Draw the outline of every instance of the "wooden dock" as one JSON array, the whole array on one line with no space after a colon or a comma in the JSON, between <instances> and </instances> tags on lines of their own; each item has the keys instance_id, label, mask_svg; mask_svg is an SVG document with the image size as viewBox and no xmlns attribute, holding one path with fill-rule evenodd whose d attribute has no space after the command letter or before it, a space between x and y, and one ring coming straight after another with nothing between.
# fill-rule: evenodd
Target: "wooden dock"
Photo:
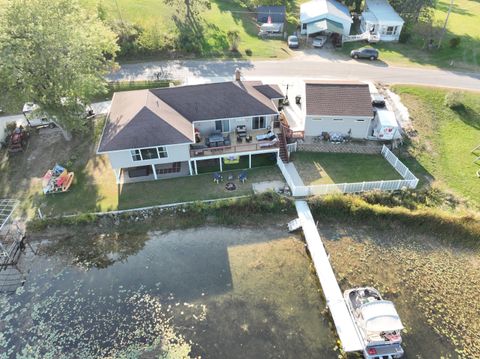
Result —
<instances>
[{"instance_id":1,"label":"wooden dock","mask_svg":"<svg viewBox=\"0 0 480 359\"><path fill-rule=\"evenodd\" d=\"M345 352L356 352L364 350L364 346L357 328L349 312L327 255L308 205L305 201L296 201L295 204L299 219L301 223L307 244L329 309L331 313L342 347Z\"/></svg>"}]
</instances>

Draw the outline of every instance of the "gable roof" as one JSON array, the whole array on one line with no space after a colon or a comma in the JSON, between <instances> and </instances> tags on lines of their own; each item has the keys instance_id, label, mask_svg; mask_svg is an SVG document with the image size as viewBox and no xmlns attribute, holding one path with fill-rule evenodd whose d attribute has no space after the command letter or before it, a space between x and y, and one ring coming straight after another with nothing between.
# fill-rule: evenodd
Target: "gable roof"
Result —
<instances>
[{"instance_id":1,"label":"gable roof","mask_svg":"<svg viewBox=\"0 0 480 359\"><path fill-rule=\"evenodd\" d=\"M98 149L98 153L158 146L193 143L194 139L193 122L197 121L279 114L269 96L281 91L274 86L268 85L264 88L262 82L250 82L229 82L156 89L119 92L114 94L110 110ZM260 87L261 92L254 87Z\"/></svg>"},{"instance_id":2,"label":"gable roof","mask_svg":"<svg viewBox=\"0 0 480 359\"><path fill-rule=\"evenodd\" d=\"M214 83L167 88L153 89L151 92L191 122L199 121L243 117L274 114L278 113L275 107L271 101L257 91L252 90L249 82L222 82L220 83Z\"/></svg>"},{"instance_id":3,"label":"gable roof","mask_svg":"<svg viewBox=\"0 0 480 359\"><path fill-rule=\"evenodd\" d=\"M110 111L99 146L98 152L104 152L128 149L177 144L193 142L193 133L191 125L180 115L163 103L147 90L138 90L134 91L118 92L114 94Z\"/></svg>"},{"instance_id":4,"label":"gable roof","mask_svg":"<svg viewBox=\"0 0 480 359\"><path fill-rule=\"evenodd\" d=\"M344 22L353 23L348 7L334 0L313 0L300 5L300 19L301 23L308 23L327 18L330 18L330 20L340 20Z\"/></svg>"},{"instance_id":5,"label":"gable roof","mask_svg":"<svg viewBox=\"0 0 480 359\"><path fill-rule=\"evenodd\" d=\"M387 23L396 23L403 24L404 21L393 8L386 0L366 0L366 9L369 9L364 13L370 13L380 22Z\"/></svg>"},{"instance_id":6,"label":"gable roof","mask_svg":"<svg viewBox=\"0 0 480 359\"><path fill-rule=\"evenodd\" d=\"M267 23L268 19L268 16L270 16L273 23L283 23L285 19L285 14L286 10L285 6L258 6L257 9L257 21L261 23Z\"/></svg>"},{"instance_id":7,"label":"gable roof","mask_svg":"<svg viewBox=\"0 0 480 359\"><path fill-rule=\"evenodd\" d=\"M373 117L373 110L369 88L367 84L359 82L337 82L315 81L308 81L306 84L306 114L312 116L352 116Z\"/></svg>"}]
</instances>

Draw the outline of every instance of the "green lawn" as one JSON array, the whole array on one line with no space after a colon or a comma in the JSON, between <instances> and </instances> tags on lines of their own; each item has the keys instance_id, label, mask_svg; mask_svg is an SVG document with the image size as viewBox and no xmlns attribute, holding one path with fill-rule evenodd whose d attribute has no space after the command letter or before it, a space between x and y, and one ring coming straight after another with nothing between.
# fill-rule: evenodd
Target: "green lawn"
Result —
<instances>
[{"instance_id":1,"label":"green lawn","mask_svg":"<svg viewBox=\"0 0 480 359\"><path fill-rule=\"evenodd\" d=\"M0 198L16 198L20 200L20 215L31 216L36 215L38 208L46 216L86 212L114 210L199 200L238 196L252 194L252 183L277 180L284 181L278 167L268 164L262 156L251 164L265 166L247 170L248 182L240 183L237 178L240 171L231 169L222 173L225 179L231 173L235 176L236 191L225 191L225 182L215 185L211 174L207 174L131 184L117 185L107 156L96 156L96 148L103 126L103 119L98 119L95 126L89 126L84 135L75 135L71 142L66 142L59 132L49 131L37 134L33 133L26 152L9 155L5 150L0 150ZM75 180L69 192L45 196L42 191L41 179L47 170L56 163L62 164L75 173Z\"/></svg>"},{"instance_id":2,"label":"green lawn","mask_svg":"<svg viewBox=\"0 0 480 359\"><path fill-rule=\"evenodd\" d=\"M406 44L398 43L380 43L372 46L380 50L380 54L381 60L391 64L412 65L429 65L448 68L478 71L480 67L480 2L469 0L456 0L448 22L447 31L441 49L429 51L422 49L423 42L416 39L414 31L412 37ZM443 26L450 1L448 0L439 0L434 15L437 26ZM347 55L352 48L362 47L364 44L358 43L348 43L344 45L343 52ZM456 48L449 47L449 39L457 36L461 38L461 44Z\"/></svg>"},{"instance_id":3,"label":"green lawn","mask_svg":"<svg viewBox=\"0 0 480 359\"><path fill-rule=\"evenodd\" d=\"M214 57L232 57L226 35L229 30L239 30L241 39L239 50L239 56L246 57L245 50L250 49L254 58L286 58L290 52L284 40L262 40L257 36L258 30L254 14L247 13L248 9L244 8L234 1L223 1L217 0L211 2L211 9L201 11L199 19L203 27L206 46L210 51L204 55ZM173 20L174 15L179 15L177 9L171 6L167 6L162 0L143 0L139 1L125 0L101 0L102 5L107 11L109 18L114 19L121 18L140 25L145 28L155 27L160 32L171 34L175 31L176 26ZM93 11L95 11L99 0L80 0L80 2Z\"/></svg>"},{"instance_id":4,"label":"green lawn","mask_svg":"<svg viewBox=\"0 0 480 359\"><path fill-rule=\"evenodd\" d=\"M480 179L475 175L480 168L480 164L472 163L479 154L475 155L470 152L473 148L480 144L480 92L463 92L462 98L465 108L455 111L445 106L444 102L445 94L452 90L414 86L399 86L394 86L394 91L400 94L403 102L409 109L410 115L413 120L413 125L418 135L412 138L412 143L408 150L414 158L418 165L426 170L432 180L443 188L448 189L480 206Z\"/></svg>"},{"instance_id":5,"label":"green lawn","mask_svg":"<svg viewBox=\"0 0 480 359\"><path fill-rule=\"evenodd\" d=\"M347 183L369 181L402 179L401 177L389 163L380 155L336 153L295 152L292 156L292 160L304 183L308 185L339 183Z\"/></svg>"}]
</instances>

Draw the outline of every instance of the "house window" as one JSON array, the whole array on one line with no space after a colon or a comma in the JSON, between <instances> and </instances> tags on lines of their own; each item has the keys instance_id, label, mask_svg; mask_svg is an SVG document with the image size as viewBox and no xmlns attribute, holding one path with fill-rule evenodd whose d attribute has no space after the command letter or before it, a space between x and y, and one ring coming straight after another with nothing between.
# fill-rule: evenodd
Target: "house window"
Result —
<instances>
[{"instance_id":1,"label":"house window","mask_svg":"<svg viewBox=\"0 0 480 359\"><path fill-rule=\"evenodd\" d=\"M141 153L142 159L145 160L157 159L159 156L156 148L145 148L140 151Z\"/></svg>"},{"instance_id":2,"label":"house window","mask_svg":"<svg viewBox=\"0 0 480 359\"><path fill-rule=\"evenodd\" d=\"M343 119L337 118L335 118L334 121L343 121Z\"/></svg>"},{"instance_id":3,"label":"house window","mask_svg":"<svg viewBox=\"0 0 480 359\"><path fill-rule=\"evenodd\" d=\"M357 119L356 122L363 122L366 120L362 119Z\"/></svg>"},{"instance_id":4,"label":"house window","mask_svg":"<svg viewBox=\"0 0 480 359\"><path fill-rule=\"evenodd\" d=\"M133 162L134 161L140 161L142 160L140 152L140 150L131 150L131 154Z\"/></svg>"},{"instance_id":5,"label":"house window","mask_svg":"<svg viewBox=\"0 0 480 359\"><path fill-rule=\"evenodd\" d=\"M252 129L261 129L266 128L266 123L264 115L259 117L253 117L252 122Z\"/></svg>"},{"instance_id":6,"label":"house window","mask_svg":"<svg viewBox=\"0 0 480 359\"><path fill-rule=\"evenodd\" d=\"M218 131L225 132L229 132L230 130L230 122L227 118L227 120L219 120L215 121L215 129Z\"/></svg>"},{"instance_id":7,"label":"house window","mask_svg":"<svg viewBox=\"0 0 480 359\"><path fill-rule=\"evenodd\" d=\"M303 30L307 30L307 25L305 22L303 25L302 23L302 28Z\"/></svg>"},{"instance_id":8,"label":"house window","mask_svg":"<svg viewBox=\"0 0 480 359\"><path fill-rule=\"evenodd\" d=\"M168 156L167 150L166 147L158 147L157 150L158 150L158 154L160 158L167 158Z\"/></svg>"},{"instance_id":9,"label":"house window","mask_svg":"<svg viewBox=\"0 0 480 359\"><path fill-rule=\"evenodd\" d=\"M384 34L389 35L393 35L394 33L394 27L392 26L388 26L386 30L386 33Z\"/></svg>"}]
</instances>

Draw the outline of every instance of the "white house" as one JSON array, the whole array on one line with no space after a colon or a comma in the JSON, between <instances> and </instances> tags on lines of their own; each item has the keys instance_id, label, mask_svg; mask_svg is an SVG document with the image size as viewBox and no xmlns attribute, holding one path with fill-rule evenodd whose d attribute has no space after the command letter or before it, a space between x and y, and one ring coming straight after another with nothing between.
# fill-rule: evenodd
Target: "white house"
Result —
<instances>
[{"instance_id":1,"label":"white house","mask_svg":"<svg viewBox=\"0 0 480 359\"><path fill-rule=\"evenodd\" d=\"M314 137L319 136L324 132L351 136L352 138L365 139L369 136L369 131L374 115L373 107L371 103L371 97L368 84L359 82L323 81L306 81L305 86L305 105L303 108L305 119L305 137Z\"/></svg>"},{"instance_id":2,"label":"white house","mask_svg":"<svg viewBox=\"0 0 480 359\"><path fill-rule=\"evenodd\" d=\"M274 126L279 114L278 109L279 102L284 96L276 85L265 85L258 81L234 81L156 89L119 92L114 94L110 111L108 115L97 153L108 155L111 165L115 172L117 183L141 180L152 180L197 174L199 166L205 161L216 163L220 172L225 163L247 155L249 167L251 167L252 157L259 154L271 153L278 156L281 141L274 132L279 132Z\"/></svg>"},{"instance_id":3,"label":"white house","mask_svg":"<svg viewBox=\"0 0 480 359\"><path fill-rule=\"evenodd\" d=\"M301 34L308 36L322 32L327 33L336 33L347 37L350 33L350 27L353 22L348 7L334 0L314 0L305 3L300 6L300 12Z\"/></svg>"},{"instance_id":4,"label":"white house","mask_svg":"<svg viewBox=\"0 0 480 359\"><path fill-rule=\"evenodd\" d=\"M378 35L380 41L398 41L400 36L404 21L395 11L389 3L385 0L365 0L365 7L361 17L361 22L360 27L363 32L370 32L371 34Z\"/></svg>"}]
</instances>

